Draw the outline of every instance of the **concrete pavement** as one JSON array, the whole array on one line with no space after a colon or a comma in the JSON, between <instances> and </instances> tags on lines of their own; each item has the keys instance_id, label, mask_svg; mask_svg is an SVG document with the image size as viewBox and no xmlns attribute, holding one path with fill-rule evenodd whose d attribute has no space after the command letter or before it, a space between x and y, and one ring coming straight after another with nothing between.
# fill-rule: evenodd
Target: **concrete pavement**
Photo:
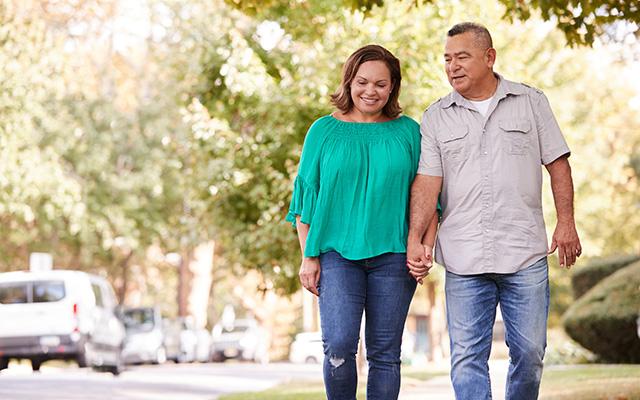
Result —
<instances>
[{"instance_id":1,"label":"concrete pavement","mask_svg":"<svg viewBox=\"0 0 640 400\"><path fill-rule=\"evenodd\" d=\"M454 400L454 394L449 375L432 378L426 381L403 378L403 382L399 398L401 400ZM490 359L489 364L492 387L492 396L494 400L504 400L504 395L508 365L508 359ZM435 370L441 370L442 366L437 366Z\"/></svg>"}]
</instances>

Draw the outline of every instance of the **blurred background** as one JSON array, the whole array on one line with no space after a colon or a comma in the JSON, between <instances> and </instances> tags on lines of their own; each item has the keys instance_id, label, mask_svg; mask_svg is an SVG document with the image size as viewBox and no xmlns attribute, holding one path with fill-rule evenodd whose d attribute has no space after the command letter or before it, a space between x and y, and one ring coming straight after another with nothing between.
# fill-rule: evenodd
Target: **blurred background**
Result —
<instances>
[{"instance_id":1,"label":"blurred background","mask_svg":"<svg viewBox=\"0 0 640 400\"><path fill-rule=\"evenodd\" d=\"M21 371L20 353L38 371L41 364L57 358L119 374L127 364L239 360L290 367L281 361L319 363L322 356L316 299L301 291L297 278L300 255L295 231L285 220L304 135L313 120L332 111L328 96L339 86L342 63L358 46L380 43L401 59L403 80L400 102L406 115L418 120L427 106L450 91L443 68L443 43L449 26L468 19L485 24L492 33L498 56L495 70L508 79L538 87L546 93L570 147L576 198L576 220L584 251L574 270L561 270L551 257L552 298L548 363L595 362L640 363L636 318L640 312L640 189L640 8L636 1L567 1L547 2L496 0L463 1L377 0L1 0L0 13L0 272L15 272L0 275L0 369ZM418 368L446 362L448 349L444 316L443 275L441 267L415 295L407 325L402 355L408 365ZM549 237L555 226L555 211L547 179L543 196ZM256 391L283 380L275 378L252 386ZM250 388L240 381L231 392ZM317 367L308 373L317 380L321 375ZM499 320L495 340L503 340ZM245 368L247 363L231 363L229 368ZM49 315L51 322L32 324Z\"/></svg>"}]
</instances>

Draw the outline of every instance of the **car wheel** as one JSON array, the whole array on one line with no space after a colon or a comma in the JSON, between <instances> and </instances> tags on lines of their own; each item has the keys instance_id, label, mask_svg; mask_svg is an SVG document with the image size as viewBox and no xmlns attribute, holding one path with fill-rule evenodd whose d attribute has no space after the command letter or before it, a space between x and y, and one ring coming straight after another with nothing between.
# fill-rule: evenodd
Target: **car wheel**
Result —
<instances>
[{"instance_id":1,"label":"car wheel","mask_svg":"<svg viewBox=\"0 0 640 400\"><path fill-rule=\"evenodd\" d=\"M31 361L32 370L35 372L41 371L40 370L42 364L42 360L38 359L33 359L29 360Z\"/></svg>"},{"instance_id":2,"label":"car wheel","mask_svg":"<svg viewBox=\"0 0 640 400\"><path fill-rule=\"evenodd\" d=\"M153 364L157 364L156 365L165 363L167 360L166 351L163 347L159 347L161 348L158 348L155 355L155 359L153 360Z\"/></svg>"},{"instance_id":3,"label":"car wheel","mask_svg":"<svg viewBox=\"0 0 640 400\"><path fill-rule=\"evenodd\" d=\"M115 376L119 376L123 369L122 359L119 353L116 357L116 361L115 365L108 367L106 370Z\"/></svg>"},{"instance_id":4,"label":"car wheel","mask_svg":"<svg viewBox=\"0 0 640 400\"><path fill-rule=\"evenodd\" d=\"M9 360L8 358L0 357L0 371L8 368Z\"/></svg>"},{"instance_id":5,"label":"car wheel","mask_svg":"<svg viewBox=\"0 0 640 400\"><path fill-rule=\"evenodd\" d=\"M318 363L318 361L315 357L311 356L309 356L305 359L305 363L310 364L314 364Z\"/></svg>"},{"instance_id":6,"label":"car wheel","mask_svg":"<svg viewBox=\"0 0 640 400\"><path fill-rule=\"evenodd\" d=\"M89 352L88 348L89 346L88 342L84 342L81 349L80 350L76 357L76 361L78 365L79 368L85 368L89 366L88 354Z\"/></svg>"}]
</instances>

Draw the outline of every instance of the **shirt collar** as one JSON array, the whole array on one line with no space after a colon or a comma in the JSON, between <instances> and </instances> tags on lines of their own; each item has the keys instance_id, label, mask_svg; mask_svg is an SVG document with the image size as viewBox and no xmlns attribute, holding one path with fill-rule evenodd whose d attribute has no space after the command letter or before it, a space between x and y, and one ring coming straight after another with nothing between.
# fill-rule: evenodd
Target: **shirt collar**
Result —
<instances>
[{"instance_id":1,"label":"shirt collar","mask_svg":"<svg viewBox=\"0 0 640 400\"><path fill-rule=\"evenodd\" d=\"M506 97L511 94L516 95L520 95L525 93L522 86L505 79L499 73L494 73L494 74L498 80L498 85L494 94L494 95L499 100ZM443 98L441 107L446 108L450 107L454 104L461 106L470 106L469 101L456 91L454 90Z\"/></svg>"}]
</instances>

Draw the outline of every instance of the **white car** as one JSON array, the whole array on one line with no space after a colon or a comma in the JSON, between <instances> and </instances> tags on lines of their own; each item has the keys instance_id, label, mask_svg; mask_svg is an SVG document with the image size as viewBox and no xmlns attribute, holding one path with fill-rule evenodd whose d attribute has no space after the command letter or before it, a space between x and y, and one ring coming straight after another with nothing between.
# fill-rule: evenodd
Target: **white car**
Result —
<instances>
[{"instance_id":1,"label":"white car","mask_svg":"<svg viewBox=\"0 0 640 400\"><path fill-rule=\"evenodd\" d=\"M158 308L150 307L140 307L124 309L123 318L126 330L126 338L122 356L125 364L149 363L158 364L162 364L167 360L166 351L164 344L164 332L161 314Z\"/></svg>"},{"instance_id":2,"label":"white car","mask_svg":"<svg viewBox=\"0 0 640 400\"><path fill-rule=\"evenodd\" d=\"M322 336L321 332L304 332L296 335L294 340L290 346L289 359L292 363L322 363L324 359Z\"/></svg>"},{"instance_id":3,"label":"white car","mask_svg":"<svg viewBox=\"0 0 640 400\"><path fill-rule=\"evenodd\" d=\"M269 339L267 331L254 319L249 318L245 319L237 319L231 325L216 324L212 330L211 355L211 361L222 362L228 359L235 359L249 361L264 364L269 363Z\"/></svg>"},{"instance_id":4,"label":"white car","mask_svg":"<svg viewBox=\"0 0 640 400\"><path fill-rule=\"evenodd\" d=\"M0 348L0 370L7 368L10 359L30 359L33 371L38 371L43 362L54 359L75 360L80 367L90 366L95 369L111 372L116 375L122 371L121 351L125 334L124 326L117 316L117 302L111 285L101 277L78 271L60 270L38 272L17 271L0 274Z\"/></svg>"}]
</instances>

